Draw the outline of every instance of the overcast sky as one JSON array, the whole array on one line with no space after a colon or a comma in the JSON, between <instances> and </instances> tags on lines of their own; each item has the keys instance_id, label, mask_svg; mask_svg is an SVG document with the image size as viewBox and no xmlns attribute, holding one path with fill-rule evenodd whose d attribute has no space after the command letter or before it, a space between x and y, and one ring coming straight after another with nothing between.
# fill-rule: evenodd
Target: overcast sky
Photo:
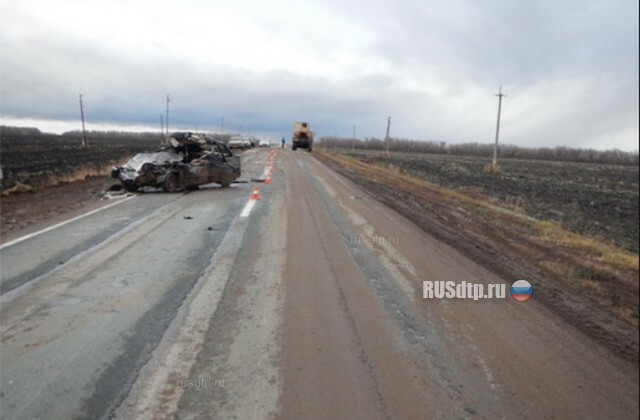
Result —
<instances>
[{"instance_id":1,"label":"overcast sky","mask_svg":"<svg viewBox=\"0 0 640 420\"><path fill-rule=\"evenodd\" d=\"M639 133L638 0L226 0L152 1L130 0L2 0L0 18L1 96L1 124L37 126L47 131L80 129L78 94L83 94L87 130L118 126L159 130L167 93L170 97L170 128L219 132L224 117L224 131L289 137L294 120L307 120L318 135L352 136L355 125L357 138L384 137L388 115L392 117L391 137L425 140L490 143L494 141L499 85L504 93L500 142L525 146L563 146L637 150Z\"/></svg>"}]
</instances>

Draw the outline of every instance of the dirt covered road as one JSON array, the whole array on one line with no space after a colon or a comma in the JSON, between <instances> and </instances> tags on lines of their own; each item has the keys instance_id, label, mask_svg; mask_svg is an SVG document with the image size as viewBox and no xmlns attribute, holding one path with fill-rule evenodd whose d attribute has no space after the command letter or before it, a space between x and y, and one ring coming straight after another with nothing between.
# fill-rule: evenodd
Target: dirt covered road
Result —
<instances>
[{"instance_id":1,"label":"dirt covered road","mask_svg":"<svg viewBox=\"0 0 640 420\"><path fill-rule=\"evenodd\" d=\"M18 188L18 192L7 194L0 198L0 241L4 242L76 216L90 210L104 205L108 199L105 193L110 186L115 184L116 180L106 177L93 177L85 180L53 186L34 188Z\"/></svg>"},{"instance_id":2,"label":"dirt covered road","mask_svg":"<svg viewBox=\"0 0 640 420\"><path fill-rule=\"evenodd\" d=\"M2 417L13 418L40 416L110 418L324 418L328 419L421 418L638 418L638 366L587 336L535 299L522 303L510 298L508 288L514 280L478 264L390 208L314 158L312 154L279 150L271 162L269 150L252 150L243 156L243 178L261 177L273 166L273 183L237 184L226 190L210 187L183 194L142 193L100 212L2 249ZM481 299L428 299L423 296L424 281L506 285L505 298ZM246 209L254 187L259 187L260 199ZM40 253L38 263L20 256ZM56 397L54 408L46 402Z\"/></svg>"}]
</instances>

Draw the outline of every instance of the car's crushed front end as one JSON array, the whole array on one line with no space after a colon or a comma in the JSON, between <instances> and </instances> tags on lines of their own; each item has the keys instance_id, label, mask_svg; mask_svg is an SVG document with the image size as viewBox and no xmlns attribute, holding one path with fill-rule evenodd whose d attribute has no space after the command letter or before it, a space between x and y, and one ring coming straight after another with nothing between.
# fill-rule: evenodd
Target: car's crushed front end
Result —
<instances>
[{"instance_id":1,"label":"car's crushed front end","mask_svg":"<svg viewBox=\"0 0 640 420\"><path fill-rule=\"evenodd\" d=\"M127 191L135 191L144 186L153 187L161 187L167 175L171 170L180 166L183 162L184 156L170 149L153 152L141 153L136 155L123 166L112 168L111 176L118 179Z\"/></svg>"}]
</instances>

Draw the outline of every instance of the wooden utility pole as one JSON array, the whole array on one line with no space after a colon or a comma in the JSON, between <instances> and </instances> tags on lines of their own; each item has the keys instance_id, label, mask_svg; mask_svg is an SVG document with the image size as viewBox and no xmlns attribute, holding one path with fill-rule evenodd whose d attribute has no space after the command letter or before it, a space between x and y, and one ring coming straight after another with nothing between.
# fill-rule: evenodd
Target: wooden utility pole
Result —
<instances>
[{"instance_id":1,"label":"wooden utility pole","mask_svg":"<svg viewBox=\"0 0 640 420\"><path fill-rule=\"evenodd\" d=\"M167 94L166 99L166 135L168 139L169 133L169 108L170 98L169 94Z\"/></svg>"},{"instance_id":2,"label":"wooden utility pole","mask_svg":"<svg viewBox=\"0 0 640 420\"><path fill-rule=\"evenodd\" d=\"M221 135L223 134L224 126L224 117L221 117L220 133Z\"/></svg>"},{"instance_id":3,"label":"wooden utility pole","mask_svg":"<svg viewBox=\"0 0 640 420\"><path fill-rule=\"evenodd\" d=\"M356 132L356 127L354 124L353 128L352 143L352 152L355 148L355 144Z\"/></svg>"},{"instance_id":4,"label":"wooden utility pole","mask_svg":"<svg viewBox=\"0 0 640 420\"><path fill-rule=\"evenodd\" d=\"M386 133L385 137L386 151L386 155L388 158L389 154L389 140L390 132L391 116L389 116L388 119Z\"/></svg>"},{"instance_id":5,"label":"wooden utility pole","mask_svg":"<svg viewBox=\"0 0 640 420\"><path fill-rule=\"evenodd\" d=\"M83 138L82 143L82 147L86 147L87 145L84 114L83 107L82 93L81 95L80 93L79 98L80 108L82 124L82 134Z\"/></svg>"},{"instance_id":6,"label":"wooden utility pole","mask_svg":"<svg viewBox=\"0 0 640 420\"><path fill-rule=\"evenodd\" d=\"M497 157L499 137L500 126L501 108L502 98L507 95L502 94L501 89L501 85L499 88L499 93L494 95L499 97L498 108L497 119L495 139L494 149L493 153L492 168L495 172L497 169Z\"/></svg>"}]
</instances>

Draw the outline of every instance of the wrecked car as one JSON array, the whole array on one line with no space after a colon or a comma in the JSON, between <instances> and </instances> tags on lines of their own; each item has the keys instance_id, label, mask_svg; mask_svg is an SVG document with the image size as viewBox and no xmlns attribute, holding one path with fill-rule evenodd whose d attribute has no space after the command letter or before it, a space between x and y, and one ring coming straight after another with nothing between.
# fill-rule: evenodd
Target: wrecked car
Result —
<instances>
[{"instance_id":1,"label":"wrecked car","mask_svg":"<svg viewBox=\"0 0 640 420\"><path fill-rule=\"evenodd\" d=\"M166 192L174 192L180 189L197 189L200 184L216 183L223 187L227 187L241 175L241 166L239 156L234 155L224 143L200 134L186 133L173 133L169 139L169 145L165 146L154 152L139 153L123 166L112 168L111 176L119 180L127 191L134 192L143 187L161 188Z\"/></svg>"}]
</instances>

